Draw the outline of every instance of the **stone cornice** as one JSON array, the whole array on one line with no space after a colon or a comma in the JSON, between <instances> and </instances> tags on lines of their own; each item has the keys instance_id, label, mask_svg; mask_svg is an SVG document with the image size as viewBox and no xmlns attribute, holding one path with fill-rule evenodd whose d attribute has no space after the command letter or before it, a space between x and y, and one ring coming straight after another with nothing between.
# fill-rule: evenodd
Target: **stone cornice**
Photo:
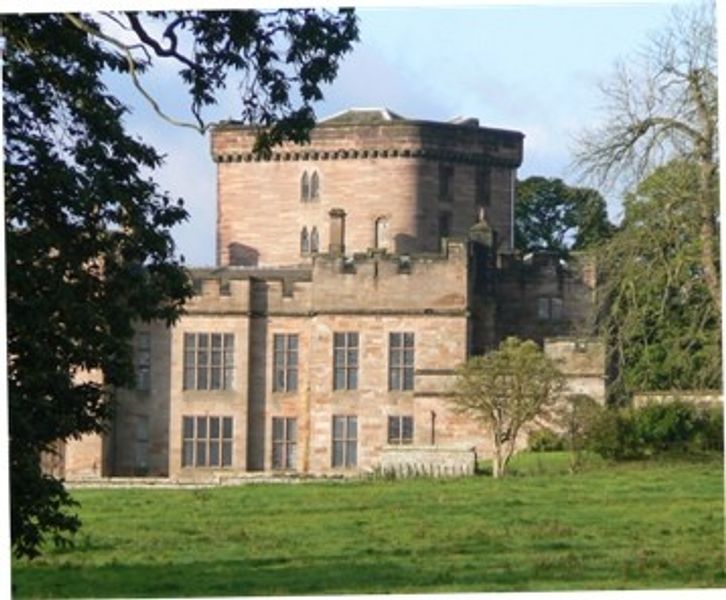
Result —
<instances>
[{"instance_id":1,"label":"stone cornice","mask_svg":"<svg viewBox=\"0 0 726 600\"><path fill-rule=\"evenodd\" d=\"M492 156L488 154L456 151L431 148L412 147L408 148L349 149L327 150L317 150L303 147L299 150L287 150L275 151L268 157L263 157L253 152L218 154L213 155L213 160L218 163L247 162L276 162L377 159L416 158L476 165L509 166L519 167L519 160Z\"/></svg>"}]
</instances>

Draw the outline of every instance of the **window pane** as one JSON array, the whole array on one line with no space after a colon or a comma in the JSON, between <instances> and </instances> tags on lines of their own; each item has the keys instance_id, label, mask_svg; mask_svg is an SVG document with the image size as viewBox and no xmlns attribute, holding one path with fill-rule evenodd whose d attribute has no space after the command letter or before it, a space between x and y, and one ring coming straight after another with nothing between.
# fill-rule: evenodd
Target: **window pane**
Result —
<instances>
[{"instance_id":1,"label":"window pane","mask_svg":"<svg viewBox=\"0 0 726 600\"><path fill-rule=\"evenodd\" d=\"M218 333L216 333L211 335L211 345L213 349L220 349L222 345L222 335Z\"/></svg>"},{"instance_id":2,"label":"window pane","mask_svg":"<svg viewBox=\"0 0 726 600\"><path fill-rule=\"evenodd\" d=\"M390 365L393 367L397 367L401 365L401 361L402 355L400 350L396 349L392 349L390 353Z\"/></svg>"},{"instance_id":3,"label":"window pane","mask_svg":"<svg viewBox=\"0 0 726 600\"><path fill-rule=\"evenodd\" d=\"M225 390L229 390L233 388L233 368L225 368L224 375L224 383L223 387Z\"/></svg>"},{"instance_id":4,"label":"window pane","mask_svg":"<svg viewBox=\"0 0 726 600\"><path fill-rule=\"evenodd\" d=\"M358 345L359 337L357 332L352 332L348 333L348 346L353 347L357 347Z\"/></svg>"},{"instance_id":5,"label":"window pane","mask_svg":"<svg viewBox=\"0 0 726 600\"><path fill-rule=\"evenodd\" d=\"M339 347L343 347L345 345L345 341L344 334L342 333L334 333L334 347L339 348Z\"/></svg>"},{"instance_id":6,"label":"window pane","mask_svg":"<svg viewBox=\"0 0 726 600\"><path fill-rule=\"evenodd\" d=\"M282 352L284 349L284 335L279 334L275 334L273 340L274 338L274 349L276 353L278 352Z\"/></svg>"},{"instance_id":7,"label":"window pane","mask_svg":"<svg viewBox=\"0 0 726 600\"><path fill-rule=\"evenodd\" d=\"M195 347L195 334L191 333L184 333L184 348L185 352L194 351Z\"/></svg>"},{"instance_id":8,"label":"window pane","mask_svg":"<svg viewBox=\"0 0 726 600\"><path fill-rule=\"evenodd\" d=\"M297 420L294 418L288 418L287 421L287 430L286 435L287 433L286 439L290 442L297 442Z\"/></svg>"},{"instance_id":9,"label":"window pane","mask_svg":"<svg viewBox=\"0 0 726 600\"><path fill-rule=\"evenodd\" d=\"M357 417L347 417L347 436L349 439L353 439L357 438Z\"/></svg>"},{"instance_id":10,"label":"window pane","mask_svg":"<svg viewBox=\"0 0 726 600\"><path fill-rule=\"evenodd\" d=\"M197 427L196 436L198 438L207 438L207 417L197 417L196 422Z\"/></svg>"},{"instance_id":11,"label":"window pane","mask_svg":"<svg viewBox=\"0 0 726 600\"><path fill-rule=\"evenodd\" d=\"M409 368L403 369L403 390L414 390L414 381L413 370Z\"/></svg>"},{"instance_id":12,"label":"window pane","mask_svg":"<svg viewBox=\"0 0 726 600\"><path fill-rule=\"evenodd\" d=\"M334 367L340 367L344 366L345 362L345 350L341 349L336 349L334 352Z\"/></svg>"},{"instance_id":13,"label":"window pane","mask_svg":"<svg viewBox=\"0 0 726 600\"><path fill-rule=\"evenodd\" d=\"M277 417L273 417L272 422L273 442L283 441L284 437L284 419Z\"/></svg>"},{"instance_id":14,"label":"window pane","mask_svg":"<svg viewBox=\"0 0 726 600\"><path fill-rule=\"evenodd\" d=\"M390 386L389 386L391 390L401 390L401 374L399 369L392 369L390 373Z\"/></svg>"},{"instance_id":15,"label":"window pane","mask_svg":"<svg viewBox=\"0 0 726 600\"><path fill-rule=\"evenodd\" d=\"M400 437L400 421L398 417L388 416L388 444L397 443Z\"/></svg>"},{"instance_id":16,"label":"window pane","mask_svg":"<svg viewBox=\"0 0 726 600\"><path fill-rule=\"evenodd\" d=\"M391 347L400 347L401 345L401 334L399 333L390 333L389 338L389 342Z\"/></svg>"},{"instance_id":17,"label":"window pane","mask_svg":"<svg viewBox=\"0 0 726 600\"><path fill-rule=\"evenodd\" d=\"M185 389L195 389L195 369L192 365L192 367L186 368L184 372L184 376L183 387Z\"/></svg>"},{"instance_id":18,"label":"window pane","mask_svg":"<svg viewBox=\"0 0 726 600\"><path fill-rule=\"evenodd\" d=\"M214 366L219 366L221 365L221 361L222 353L221 349L213 349L211 353L211 365Z\"/></svg>"},{"instance_id":19,"label":"window pane","mask_svg":"<svg viewBox=\"0 0 726 600\"><path fill-rule=\"evenodd\" d=\"M210 441L209 448L209 466L219 466L220 462L219 450L220 450L218 441Z\"/></svg>"},{"instance_id":20,"label":"window pane","mask_svg":"<svg viewBox=\"0 0 726 600\"><path fill-rule=\"evenodd\" d=\"M273 385L273 391L285 391L285 374L284 370L280 369L275 372L275 379Z\"/></svg>"},{"instance_id":21,"label":"window pane","mask_svg":"<svg viewBox=\"0 0 726 600\"><path fill-rule=\"evenodd\" d=\"M221 371L220 367L211 367L210 375L211 373L210 389L217 390L221 389L221 383L222 385L221 376Z\"/></svg>"},{"instance_id":22,"label":"window pane","mask_svg":"<svg viewBox=\"0 0 726 600\"><path fill-rule=\"evenodd\" d=\"M223 417L223 438L228 439L233 438L233 421L231 417Z\"/></svg>"},{"instance_id":23,"label":"window pane","mask_svg":"<svg viewBox=\"0 0 726 600\"><path fill-rule=\"evenodd\" d=\"M344 417L333 417L333 440L339 440L344 437L345 419Z\"/></svg>"},{"instance_id":24,"label":"window pane","mask_svg":"<svg viewBox=\"0 0 726 600\"><path fill-rule=\"evenodd\" d=\"M193 465L193 441L184 441L183 445L182 454L182 467Z\"/></svg>"},{"instance_id":25,"label":"window pane","mask_svg":"<svg viewBox=\"0 0 726 600\"><path fill-rule=\"evenodd\" d=\"M557 320L562 318L562 300L559 298L551 298L551 313L552 319Z\"/></svg>"},{"instance_id":26,"label":"window pane","mask_svg":"<svg viewBox=\"0 0 726 600\"><path fill-rule=\"evenodd\" d=\"M403 359L404 365L410 366L413 365L414 359L414 353L412 349L408 349L404 351L403 355Z\"/></svg>"},{"instance_id":27,"label":"window pane","mask_svg":"<svg viewBox=\"0 0 726 600\"><path fill-rule=\"evenodd\" d=\"M207 349L209 345L209 334L204 333L200 333L199 335L198 333L198 345L200 350L203 349Z\"/></svg>"},{"instance_id":28,"label":"window pane","mask_svg":"<svg viewBox=\"0 0 726 600\"><path fill-rule=\"evenodd\" d=\"M358 385L357 386L358 380L358 373L357 369L353 368L348 370L347 385L347 389L352 390L357 389Z\"/></svg>"},{"instance_id":29,"label":"window pane","mask_svg":"<svg viewBox=\"0 0 726 600\"><path fill-rule=\"evenodd\" d=\"M196 466L206 466L207 463L206 458L206 441L198 441L196 444Z\"/></svg>"},{"instance_id":30,"label":"window pane","mask_svg":"<svg viewBox=\"0 0 726 600\"><path fill-rule=\"evenodd\" d=\"M232 350L234 346L234 335L232 334L224 334L224 345L225 349L227 349Z\"/></svg>"},{"instance_id":31,"label":"window pane","mask_svg":"<svg viewBox=\"0 0 726 600\"><path fill-rule=\"evenodd\" d=\"M296 444L292 443L286 444L286 467L289 469L296 469Z\"/></svg>"},{"instance_id":32,"label":"window pane","mask_svg":"<svg viewBox=\"0 0 726 600\"><path fill-rule=\"evenodd\" d=\"M358 362L358 352L357 348L348 350L347 355L347 362L349 367L353 367L357 366Z\"/></svg>"},{"instance_id":33,"label":"window pane","mask_svg":"<svg viewBox=\"0 0 726 600\"><path fill-rule=\"evenodd\" d=\"M402 430L401 435L403 443L411 443L413 436L413 417L407 416L402 418Z\"/></svg>"},{"instance_id":34,"label":"window pane","mask_svg":"<svg viewBox=\"0 0 726 600\"><path fill-rule=\"evenodd\" d=\"M345 462L346 466L353 466L357 465L357 441L348 441L346 445L346 460Z\"/></svg>"},{"instance_id":35,"label":"window pane","mask_svg":"<svg viewBox=\"0 0 726 600\"><path fill-rule=\"evenodd\" d=\"M297 351L289 351L288 354L287 359L287 363L288 367L293 367L297 366L298 362L298 358Z\"/></svg>"},{"instance_id":36,"label":"window pane","mask_svg":"<svg viewBox=\"0 0 726 600\"><path fill-rule=\"evenodd\" d=\"M206 367L199 367L197 370L197 384L196 389L200 390L204 390L208 389L208 372Z\"/></svg>"},{"instance_id":37,"label":"window pane","mask_svg":"<svg viewBox=\"0 0 726 600\"><path fill-rule=\"evenodd\" d=\"M345 389L345 370L341 368L342 369L336 369L334 375L334 389L337 390Z\"/></svg>"},{"instance_id":38,"label":"window pane","mask_svg":"<svg viewBox=\"0 0 726 600\"><path fill-rule=\"evenodd\" d=\"M343 465L343 442L335 441L337 442L333 442L332 467L338 467Z\"/></svg>"},{"instance_id":39,"label":"window pane","mask_svg":"<svg viewBox=\"0 0 726 600\"><path fill-rule=\"evenodd\" d=\"M288 336L288 350L296 350L298 347L298 335L294 334L292 334Z\"/></svg>"},{"instance_id":40,"label":"window pane","mask_svg":"<svg viewBox=\"0 0 726 600\"><path fill-rule=\"evenodd\" d=\"M282 443L274 443L272 450L272 465L273 469L279 469L283 468L283 451L284 447Z\"/></svg>"},{"instance_id":41,"label":"window pane","mask_svg":"<svg viewBox=\"0 0 726 600\"><path fill-rule=\"evenodd\" d=\"M209 417L209 435L210 439L218 439L220 436L220 421L219 417Z\"/></svg>"},{"instance_id":42,"label":"window pane","mask_svg":"<svg viewBox=\"0 0 726 600\"><path fill-rule=\"evenodd\" d=\"M230 466L232 463L232 441L226 441L222 443L222 466Z\"/></svg>"},{"instance_id":43,"label":"window pane","mask_svg":"<svg viewBox=\"0 0 726 600\"><path fill-rule=\"evenodd\" d=\"M287 391L296 391L298 387L297 369L290 369L288 372Z\"/></svg>"},{"instance_id":44,"label":"window pane","mask_svg":"<svg viewBox=\"0 0 726 600\"><path fill-rule=\"evenodd\" d=\"M183 419L183 436L185 439L194 438L194 418L185 416Z\"/></svg>"},{"instance_id":45,"label":"window pane","mask_svg":"<svg viewBox=\"0 0 726 600\"><path fill-rule=\"evenodd\" d=\"M414 343L414 334L409 332L410 333L404 333L403 338L404 336L404 345L407 347L413 347Z\"/></svg>"}]
</instances>

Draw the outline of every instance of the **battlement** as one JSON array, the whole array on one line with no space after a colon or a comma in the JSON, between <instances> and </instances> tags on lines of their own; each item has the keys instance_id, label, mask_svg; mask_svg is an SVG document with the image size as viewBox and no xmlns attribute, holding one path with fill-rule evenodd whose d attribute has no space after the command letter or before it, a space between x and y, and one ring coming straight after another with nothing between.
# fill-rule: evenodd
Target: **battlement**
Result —
<instances>
[{"instance_id":1,"label":"battlement","mask_svg":"<svg viewBox=\"0 0 726 600\"><path fill-rule=\"evenodd\" d=\"M358 313L380 312L387 313L434 313L466 310L467 301L467 251L465 242L451 240L444 245L442 253L399 255L377 252L361 253L350 257L321 254L315 256L312 267L305 266L283 269L226 268L193 270L192 274L196 293L186 309L191 313L226 312L240 312L260 315L267 314Z\"/></svg>"}]
</instances>

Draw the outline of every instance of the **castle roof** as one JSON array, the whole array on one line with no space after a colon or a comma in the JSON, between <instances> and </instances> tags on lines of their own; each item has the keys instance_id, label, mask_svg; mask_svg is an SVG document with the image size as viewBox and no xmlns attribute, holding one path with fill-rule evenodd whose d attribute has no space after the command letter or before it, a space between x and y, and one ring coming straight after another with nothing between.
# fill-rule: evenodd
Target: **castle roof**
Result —
<instances>
[{"instance_id":1,"label":"castle roof","mask_svg":"<svg viewBox=\"0 0 726 600\"><path fill-rule=\"evenodd\" d=\"M379 108L352 108L341 111L319 121L320 124L342 124L363 125L394 121L401 121L406 120L402 116L384 107Z\"/></svg>"}]
</instances>

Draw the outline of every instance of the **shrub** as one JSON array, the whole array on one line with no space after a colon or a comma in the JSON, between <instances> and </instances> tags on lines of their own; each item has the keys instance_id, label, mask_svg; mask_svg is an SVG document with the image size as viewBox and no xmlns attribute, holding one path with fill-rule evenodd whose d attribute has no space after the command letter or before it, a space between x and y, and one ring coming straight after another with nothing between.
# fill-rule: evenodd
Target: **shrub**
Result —
<instances>
[{"instance_id":1,"label":"shrub","mask_svg":"<svg viewBox=\"0 0 726 600\"><path fill-rule=\"evenodd\" d=\"M542 428L531 433L528 442L528 450L535 452L541 452L560 451L565 448L565 442L562 436L547 428Z\"/></svg>"},{"instance_id":2,"label":"shrub","mask_svg":"<svg viewBox=\"0 0 726 600\"><path fill-rule=\"evenodd\" d=\"M589 448L604 457L619 460L640 459L671 452L688 453L723 449L723 415L721 409L716 410L700 408L693 404L677 400L672 402L659 404L653 403L637 408L612 409L603 412L594 424L589 439Z\"/></svg>"}]
</instances>

